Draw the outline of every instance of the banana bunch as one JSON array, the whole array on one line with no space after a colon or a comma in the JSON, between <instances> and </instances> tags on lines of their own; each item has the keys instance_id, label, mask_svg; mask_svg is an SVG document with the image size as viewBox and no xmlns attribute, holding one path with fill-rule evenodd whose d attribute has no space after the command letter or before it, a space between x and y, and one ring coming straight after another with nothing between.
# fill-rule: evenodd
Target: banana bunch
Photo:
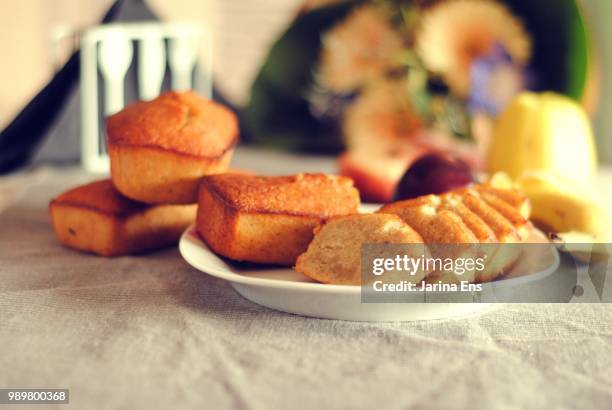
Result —
<instances>
[{"instance_id":1,"label":"banana bunch","mask_svg":"<svg viewBox=\"0 0 612 410\"><path fill-rule=\"evenodd\" d=\"M612 220L609 215L589 190L573 181L546 171L531 171L523 174L513 181L506 173L500 172L494 173L487 179L487 183L495 187L505 189L515 188L521 190L530 200L530 213L528 217L545 231L574 238L579 242L593 242L593 237L602 241L612 237Z\"/></svg>"},{"instance_id":2,"label":"banana bunch","mask_svg":"<svg viewBox=\"0 0 612 410\"><path fill-rule=\"evenodd\" d=\"M573 231L583 232L590 235L599 235L610 228L610 221L607 213L586 189L574 182L563 177L547 172L529 172L524 174L516 180L517 186L527 195L530 200L532 208L531 219L538 223L547 230L558 233Z\"/></svg>"},{"instance_id":3,"label":"banana bunch","mask_svg":"<svg viewBox=\"0 0 612 410\"><path fill-rule=\"evenodd\" d=\"M603 252L610 253L610 245L612 241L612 220L606 211L587 189L568 179L548 172L539 171L525 173L520 177L511 182L511 186L519 189L525 193L530 200L531 210L530 219L538 226L547 232L554 233L555 241L563 244L562 249L580 260L587 262L593 252ZM508 186L510 179L502 177L499 173L492 175L491 181L498 185ZM592 244L607 244L602 247Z\"/></svg>"},{"instance_id":4,"label":"banana bunch","mask_svg":"<svg viewBox=\"0 0 612 410\"><path fill-rule=\"evenodd\" d=\"M546 231L555 233L567 246L567 250L575 254L586 254L585 249L594 243L612 242L612 222L608 213L587 189L597 167L595 147L588 117L579 105L565 97L551 93L522 93L515 98L497 120L487 161L489 171L506 173L514 185L526 193L531 203L531 220ZM509 184L503 178L494 174L492 178L497 178L499 183Z\"/></svg>"}]
</instances>

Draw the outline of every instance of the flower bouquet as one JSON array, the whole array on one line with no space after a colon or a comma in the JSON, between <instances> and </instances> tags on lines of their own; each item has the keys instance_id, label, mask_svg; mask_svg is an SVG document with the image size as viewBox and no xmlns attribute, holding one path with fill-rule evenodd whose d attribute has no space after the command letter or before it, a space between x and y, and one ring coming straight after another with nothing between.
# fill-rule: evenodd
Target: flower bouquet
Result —
<instances>
[{"instance_id":1,"label":"flower bouquet","mask_svg":"<svg viewBox=\"0 0 612 410\"><path fill-rule=\"evenodd\" d=\"M553 7L546 1L496 0L379 0L375 1L327 1L325 5L305 6L287 30L273 46L253 85L250 100L244 112L244 126L247 140L277 147L310 152L338 153L341 172L352 176L367 200L388 201L405 170L417 157L429 152L449 152L479 170L491 137L492 122L516 96L524 90L557 92L587 106L592 100L587 32L579 9L573 0L558 0Z\"/></svg>"}]
</instances>

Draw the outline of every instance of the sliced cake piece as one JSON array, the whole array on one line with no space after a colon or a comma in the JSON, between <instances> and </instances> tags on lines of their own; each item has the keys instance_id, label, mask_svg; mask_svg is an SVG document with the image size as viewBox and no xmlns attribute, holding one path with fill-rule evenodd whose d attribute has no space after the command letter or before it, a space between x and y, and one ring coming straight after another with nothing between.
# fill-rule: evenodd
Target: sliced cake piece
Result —
<instances>
[{"instance_id":1,"label":"sliced cake piece","mask_svg":"<svg viewBox=\"0 0 612 410\"><path fill-rule=\"evenodd\" d=\"M233 260L284 265L294 265L299 254L305 251L313 236L313 229L327 218L333 216L357 213L360 204L359 193L353 186L352 180L348 178L321 174L300 174L293 176L271 177L231 173L203 177L200 188L197 221L197 229L200 235L215 252Z\"/></svg>"},{"instance_id":2,"label":"sliced cake piece","mask_svg":"<svg viewBox=\"0 0 612 410\"><path fill-rule=\"evenodd\" d=\"M361 281L361 269L360 260L362 244L373 243L406 244L404 243L422 244L423 240L417 232L395 215L385 214L359 214L332 218L315 230L315 235L306 252L299 256L295 270L319 282L334 284L359 285ZM420 272L410 278L416 283L424 278L426 272ZM422 255L426 251L424 245L415 249L416 257Z\"/></svg>"}]
</instances>

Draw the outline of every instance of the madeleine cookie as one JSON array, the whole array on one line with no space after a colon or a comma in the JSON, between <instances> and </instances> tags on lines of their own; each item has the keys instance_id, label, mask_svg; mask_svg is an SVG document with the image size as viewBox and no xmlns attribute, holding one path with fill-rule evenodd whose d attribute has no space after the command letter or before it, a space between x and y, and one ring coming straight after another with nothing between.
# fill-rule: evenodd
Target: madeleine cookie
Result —
<instances>
[{"instance_id":1,"label":"madeleine cookie","mask_svg":"<svg viewBox=\"0 0 612 410\"><path fill-rule=\"evenodd\" d=\"M91 252L104 256L114 256L138 253L176 244L182 233L195 219L197 205L164 205L154 206L136 202L121 195L113 186L110 180L101 180L71 189L52 200L50 204L50 211L55 232L60 242L69 247L86 252Z\"/></svg>"},{"instance_id":2,"label":"madeleine cookie","mask_svg":"<svg viewBox=\"0 0 612 410\"><path fill-rule=\"evenodd\" d=\"M129 198L150 204L169 203L193 203L197 202L198 182L203 175L226 172L239 134L238 122L234 113L222 105L189 92L167 92L153 100L130 105L107 120L107 139L113 183L120 192Z\"/></svg>"},{"instance_id":3,"label":"madeleine cookie","mask_svg":"<svg viewBox=\"0 0 612 410\"><path fill-rule=\"evenodd\" d=\"M356 213L360 204L359 195L349 178L316 174L299 174L295 176L269 177L229 173L204 177L201 183L197 219L197 231L214 252L235 260L284 265L293 265L299 254L305 251L313 236L313 229L325 219L331 216Z\"/></svg>"},{"instance_id":4,"label":"madeleine cookie","mask_svg":"<svg viewBox=\"0 0 612 410\"><path fill-rule=\"evenodd\" d=\"M488 244L477 248L488 255L486 270L475 273L469 280L479 282L491 281L514 265L520 254L520 246L503 246L502 244L520 243L528 239L533 225L528 221L529 205L526 197L517 191L493 188L488 185L475 185L468 188L460 188L441 195L428 195L387 204L376 212L397 215L418 232L428 244ZM463 252L467 248L450 246L445 249Z\"/></svg>"}]
</instances>

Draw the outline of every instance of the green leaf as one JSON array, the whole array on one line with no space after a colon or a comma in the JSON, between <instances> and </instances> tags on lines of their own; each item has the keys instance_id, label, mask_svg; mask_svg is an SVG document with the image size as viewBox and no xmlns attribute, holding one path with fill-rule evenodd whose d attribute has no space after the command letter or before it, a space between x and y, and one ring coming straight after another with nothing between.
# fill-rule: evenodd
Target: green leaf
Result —
<instances>
[{"instance_id":1,"label":"green leaf","mask_svg":"<svg viewBox=\"0 0 612 410\"><path fill-rule=\"evenodd\" d=\"M316 9L299 15L273 46L252 87L250 100L243 113L243 132L245 140L286 149L329 153L338 152L342 147L340 124L321 121L311 115L306 95L313 83L313 72L319 56L321 45L321 35L348 14L354 6L365 1L353 1ZM579 100L583 97L589 69L589 38L583 17L575 0L555 0L554 5L549 1L504 0L504 4L523 22L532 39L533 45L533 56L529 68L535 77L536 90L546 90L558 92ZM423 112L429 95L413 90L411 96ZM405 64L413 68L419 62L408 51L403 57Z\"/></svg>"},{"instance_id":2,"label":"green leaf","mask_svg":"<svg viewBox=\"0 0 612 410\"><path fill-rule=\"evenodd\" d=\"M504 3L522 20L531 36L534 48L530 69L535 75L536 89L542 91L553 91L564 94L578 101L582 98L587 80L589 59L589 39L585 21L576 0L535 1L513 0L505 0Z\"/></svg>"},{"instance_id":3,"label":"green leaf","mask_svg":"<svg viewBox=\"0 0 612 410\"><path fill-rule=\"evenodd\" d=\"M348 2L320 8L301 14L273 46L252 87L250 100L244 111L244 128L246 140L282 148L316 152L338 152L342 146L338 124L326 124L313 117L309 110L306 94L313 81L313 71L320 52L322 34L345 16L358 2Z\"/></svg>"}]
</instances>

